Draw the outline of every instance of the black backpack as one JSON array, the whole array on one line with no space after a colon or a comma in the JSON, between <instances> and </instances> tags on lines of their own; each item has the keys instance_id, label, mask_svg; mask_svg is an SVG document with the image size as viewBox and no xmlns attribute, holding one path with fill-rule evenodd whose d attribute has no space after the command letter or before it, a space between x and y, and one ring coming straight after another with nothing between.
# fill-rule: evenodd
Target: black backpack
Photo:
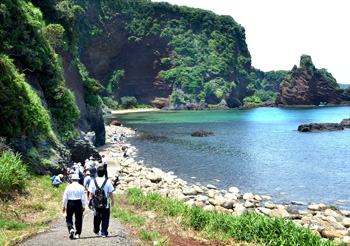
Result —
<instances>
[{"instance_id":1,"label":"black backpack","mask_svg":"<svg viewBox=\"0 0 350 246\"><path fill-rule=\"evenodd\" d=\"M96 188L95 193L93 199L93 205L94 207L97 211L100 210L106 209L107 205L107 198L105 193L103 189L107 181L107 177L100 188L99 186L98 186L95 178L94 180Z\"/></svg>"}]
</instances>

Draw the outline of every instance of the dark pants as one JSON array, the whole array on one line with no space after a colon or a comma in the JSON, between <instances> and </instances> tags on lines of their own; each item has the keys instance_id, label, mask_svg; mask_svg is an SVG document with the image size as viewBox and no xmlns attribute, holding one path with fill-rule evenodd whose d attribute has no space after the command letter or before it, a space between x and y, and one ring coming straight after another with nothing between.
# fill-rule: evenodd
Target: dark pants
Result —
<instances>
[{"instance_id":1,"label":"dark pants","mask_svg":"<svg viewBox=\"0 0 350 246\"><path fill-rule=\"evenodd\" d=\"M104 175L107 179L108 177L107 168L107 164L104 164L103 167L104 171Z\"/></svg>"},{"instance_id":2,"label":"dark pants","mask_svg":"<svg viewBox=\"0 0 350 246\"><path fill-rule=\"evenodd\" d=\"M99 212L95 210L94 221L94 233L98 233L100 230L100 225L102 221L101 235L103 235L108 236L108 232L110 213L110 208L106 208L108 209L103 209L103 210Z\"/></svg>"},{"instance_id":3,"label":"dark pants","mask_svg":"<svg viewBox=\"0 0 350 246\"><path fill-rule=\"evenodd\" d=\"M82 201L80 200L68 200L67 206L67 210L66 221L68 229L68 231L69 233L71 229L75 229L73 227L73 214L75 214L75 220L76 234L78 234L80 235L82 231L82 224L83 214Z\"/></svg>"}]
</instances>

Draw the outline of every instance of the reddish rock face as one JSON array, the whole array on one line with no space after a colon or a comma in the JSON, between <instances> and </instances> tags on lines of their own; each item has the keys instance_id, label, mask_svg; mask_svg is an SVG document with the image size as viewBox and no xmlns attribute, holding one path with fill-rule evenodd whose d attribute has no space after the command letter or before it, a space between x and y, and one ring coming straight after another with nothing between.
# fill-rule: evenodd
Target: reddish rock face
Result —
<instances>
[{"instance_id":1,"label":"reddish rock face","mask_svg":"<svg viewBox=\"0 0 350 246\"><path fill-rule=\"evenodd\" d=\"M134 96L138 101L147 104L151 104L155 99L159 102L163 102L167 100L172 91L172 84L165 83L158 75L159 71L169 69L172 64L166 64L162 62L162 58L169 57L171 50L167 45L168 41L153 35L148 35L137 41L133 39L129 39L130 35L124 26L122 18L118 17L112 21L106 21L106 28L107 32L91 40L85 47L82 54L82 61L88 70L91 77L95 78L103 85L105 81L113 71L123 69L125 72L124 80L119 84L119 91L115 98L118 99L125 96Z\"/></svg>"},{"instance_id":2,"label":"reddish rock face","mask_svg":"<svg viewBox=\"0 0 350 246\"><path fill-rule=\"evenodd\" d=\"M320 103L325 103L331 105L339 105L345 101L349 101L349 97L344 96L344 90L337 87L336 83L325 76L312 64L311 57L303 55L300 62L300 66L298 69L295 65L289 75L288 73L285 78L280 87L280 92L276 98L276 104L286 106L300 106L307 105L311 106L320 105Z\"/></svg>"}]
</instances>

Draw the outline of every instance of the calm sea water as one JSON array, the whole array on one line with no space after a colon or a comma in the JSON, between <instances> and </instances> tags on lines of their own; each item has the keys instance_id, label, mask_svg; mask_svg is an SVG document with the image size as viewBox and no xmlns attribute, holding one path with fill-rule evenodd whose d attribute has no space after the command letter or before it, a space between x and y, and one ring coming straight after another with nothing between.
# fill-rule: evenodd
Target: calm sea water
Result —
<instances>
[{"instance_id":1,"label":"calm sea water","mask_svg":"<svg viewBox=\"0 0 350 246\"><path fill-rule=\"evenodd\" d=\"M191 183L212 184L221 189L227 189L232 186L238 187L242 192L251 192L255 194L269 195L278 203L294 201L312 202L332 204L344 209L350 209L350 128L343 131L312 133L301 133L296 130L300 124L311 123L340 123L342 119L350 117L350 107L314 107L312 108L260 108L243 110L221 111L194 111L138 113L115 116L126 126L136 127L154 137L150 138L140 137L129 138L128 141L138 149L137 158L144 161L145 166L162 168L165 172L174 171L177 176ZM192 132L200 129L214 132L215 137L196 138L191 136Z\"/></svg>"}]
</instances>

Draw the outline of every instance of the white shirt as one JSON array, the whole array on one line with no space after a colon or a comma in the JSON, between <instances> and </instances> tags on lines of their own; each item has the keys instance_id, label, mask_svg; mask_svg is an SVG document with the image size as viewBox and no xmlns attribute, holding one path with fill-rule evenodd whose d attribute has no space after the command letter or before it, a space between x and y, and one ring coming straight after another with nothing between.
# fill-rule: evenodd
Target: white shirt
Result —
<instances>
[{"instance_id":1,"label":"white shirt","mask_svg":"<svg viewBox=\"0 0 350 246\"><path fill-rule=\"evenodd\" d=\"M86 196L84 191L85 191L84 187L77 182L75 181L66 187L63 197L63 203L62 207L65 207L69 199L70 200L81 200L83 208L85 208L86 202Z\"/></svg>"},{"instance_id":2,"label":"white shirt","mask_svg":"<svg viewBox=\"0 0 350 246\"><path fill-rule=\"evenodd\" d=\"M110 180L108 179L103 189L106 195L107 199L107 207L105 208L109 208L109 193L114 191L114 188ZM95 194L96 187L95 184L94 180L91 180L89 186L88 191L93 194ZM105 179L104 177L97 177L95 178L98 186L100 187L102 186Z\"/></svg>"},{"instance_id":3,"label":"white shirt","mask_svg":"<svg viewBox=\"0 0 350 246\"><path fill-rule=\"evenodd\" d=\"M102 157L102 162L103 164L107 164L108 160L105 156L103 159Z\"/></svg>"}]
</instances>

